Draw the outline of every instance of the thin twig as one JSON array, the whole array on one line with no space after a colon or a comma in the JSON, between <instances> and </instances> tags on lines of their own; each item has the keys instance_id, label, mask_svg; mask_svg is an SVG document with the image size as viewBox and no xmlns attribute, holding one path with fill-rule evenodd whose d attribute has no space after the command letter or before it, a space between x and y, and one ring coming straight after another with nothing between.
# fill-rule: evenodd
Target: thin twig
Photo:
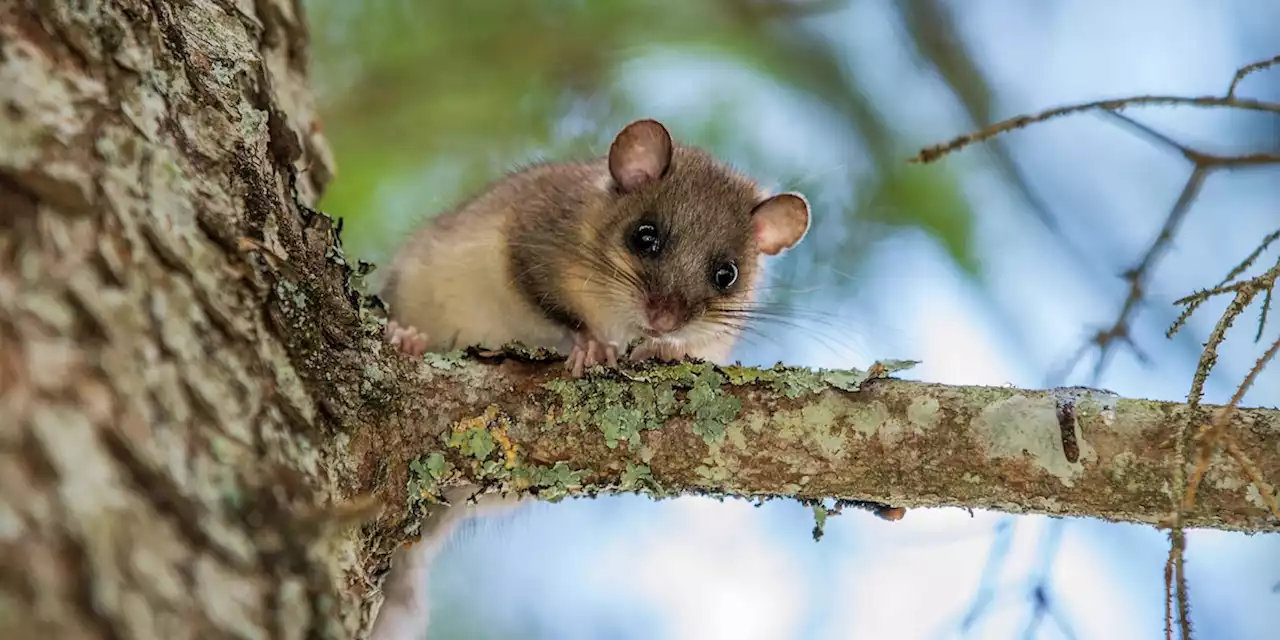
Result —
<instances>
[{"instance_id":1,"label":"thin twig","mask_svg":"<svg viewBox=\"0 0 1280 640\"><path fill-rule=\"evenodd\" d=\"M1116 321L1109 330L1099 334L1097 344L1103 352L1094 368L1093 377L1094 385L1098 382L1107 363L1107 357L1114 349L1114 340L1118 337L1131 344L1130 324L1145 294L1146 288L1155 266L1170 246L1175 235L1211 170L1202 165L1197 165L1185 184L1182 191L1169 212L1161 229L1137 265L1123 276L1129 284L1129 292Z\"/></svg>"},{"instance_id":2,"label":"thin twig","mask_svg":"<svg viewBox=\"0 0 1280 640\"><path fill-rule=\"evenodd\" d=\"M1239 444L1227 434L1224 438L1224 445L1228 452L1246 473L1273 515L1280 521L1280 506L1270 486L1262 476L1255 463L1239 448Z\"/></svg>"},{"instance_id":3,"label":"thin twig","mask_svg":"<svg viewBox=\"0 0 1280 640\"><path fill-rule=\"evenodd\" d=\"M1198 437L1199 453L1192 479L1187 477L1188 450L1194 425L1203 423L1199 406L1209 374L1217 362L1219 349L1229 328L1260 292L1265 294L1255 342L1260 340L1266 326L1276 282L1280 275L1280 259L1270 271L1253 279L1235 282L1280 236L1280 229L1269 235L1215 287L1198 291L1177 301L1184 309L1165 334L1172 338L1202 304L1213 297L1233 293L1235 297L1219 319L1204 346L1188 394L1188 419L1180 425L1175 440L1171 500L1170 547L1165 569L1165 637L1172 640L1176 626L1184 640L1193 636L1185 571L1184 511L1194 504L1196 492L1217 444L1221 442L1235 461L1242 466L1272 512L1280 519L1280 508L1269 485L1226 429L1243 396L1280 347L1279 338L1255 364L1229 403ZM1200 107L1223 107L1280 114L1280 104L1236 97L1236 90L1245 76L1280 64L1280 55L1238 68L1224 97L1139 96L1123 99L1098 101L1056 108L1003 120L948 142L923 149L910 162L929 163L968 146L1014 130L1062 116L1091 111L1100 111L1157 143L1175 149L1195 167L1157 235L1137 265L1123 274L1130 289L1117 319L1109 329L1101 330L1067 363L1065 378L1094 345L1101 351L1093 372L1095 386L1117 345L1125 342L1145 362L1145 357L1131 340L1130 326L1140 304L1153 269L1167 249L1209 174L1215 170L1280 164L1280 154L1256 153L1222 156L1198 151L1120 113L1120 109L1136 106L1173 105Z\"/></svg>"},{"instance_id":4,"label":"thin twig","mask_svg":"<svg viewBox=\"0 0 1280 640\"><path fill-rule=\"evenodd\" d=\"M1060 375L1065 378L1089 351L1091 346L1099 348L1099 356L1093 371L1091 384L1097 385L1114 352L1115 347L1120 343L1129 344L1144 362L1146 357L1132 343L1130 331L1130 325L1145 295L1146 287L1154 267L1172 242L1174 236L1211 169L1197 165L1185 184L1179 197L1167 215L1161 229L1137 265L1124 273L1123 277L1128 284L1128 293L1118 316L1111 326L1096 333L1087 345L1081 348L1060 370ZM1060 384L1062 380L1051 380L1050 384Z\"/></svg>"},{"instance_id":5,"label":"thin twig","mask_svg":"<svg viewBox=\"0 0 1280 640\"><path fill-rule=\"evenodd\" d=\"M1230 293L1238 292L1240 289L1251 285L1253 281L1240 281L1225 285L1221 285L1213 288L1200 290L1174 301L1174 305L1185 305L1189 306L1193 304L1200 303L1210 298Z\"/></svg>"},{"instance_id":6,"label":"thin twig","mask_svg":"<svg viewBox=\"0 0 1280 640\"><path fill-rule=\"evenodd\" d=\"M1180 525L1182 511L1187 503L1181 496L1186 496L1188 484L1185 474L1185 449L1192 424L1199 422L1197 415L1199 402L1203 396L1203 391L1209 372L1216 363L1218 346L1224 341L1227 332L1241 312L1252 300L1256 293L1255 289L1243 289L1238 292L1226 311L1219 319L1206 342L1194 374L1191 389L1188 394L1188 404L1192 410L1188 412L1189 419L1180 430L1175 443L1175 462L1173 487L1175 506L1174 519L1175 527Z\"/></svg>"},{"instance_id":7,"label":"thin twig","mask_svg":"<svg viewBox=\"0 0 1280 640\"><path fill-rule=\"evenodd\" d=\"M1164 134L1119 112L1109 110L1101 112L1101 114L1112 118L1135 130L1141 134L1165 146L1171 147L1177 150L1194 163L1198 161L1193 156L1194 152L1188 147Z\"/></svg>"},{"instance_id":8,"label":"thin twig","mask_svg":"<svg viewBox=\"0 0 1280 640\"><path fill-rule=\"evenodd\" d=\"M1225 97L1231 98L1235 96L1235 92L1240 82L1247 76L1253 73L1263 70L1280 63L1280 54L1270 59L1256 62L1243 66L1237 71L1230 84Z\"/></svg>"},{"instance_id":9,"label":"thin twig","mask_svg":"<svg viewBox=\"0 0 1280 640\"><path fill-rule=\"evenodd\" d=\"M1273 299L1274 287L1266 289L1258 325L1258 329L1255 335L1255 343L1260 341L1265 329Z\"/></svg>"},{"instance_id":10,"label":"thin twig","mask_svg":"<svg viewBox=\"0 0 1280 640\"><path fill-rule=\"evenodd\" d=\"M960 136L946 143L925 148L909 162L918 163L931 163L950 153L1001 134L1058 117L1096 110L1115 110L1135 106L1170 106L1223 107L1280 114L1280 104L1251 99L1209 96L1194 97L1174 96L1136 96L1127 98L1098 101L1050 109L1034 115L1023 115L997 122L976 132Z\"/></svg>"},{"instance_id":11,"label":"thin twig","mask_svg":"<svg viewBox=\"0 0 1280 640\"><path fill-rule=\"evenodd\" d=\"M1220 284L1225 284L1233 280L1246 271L1266 250L1275 241L1280 238L1280 228L1263 238L1262 242L1240 263L1230 271Z\"/></svg>"},{"instance_id":12,"label":"thin twig","mask_svg":"<svg viewBox=\"0 0 1280 640\"><path fill-rule=\"evenodd\" d=\"M1273 290L1280 273L1280 257L1270 270L1253 279L1228 283L1249 268L1271 243L1280 237L1280 230L1265 237L1258 247L1243 261L1235 267L1219 285L1213 288L1197 291L1176 301L1175 304L1185 306L1184 310L1166 331L1166 336L1171 337L1182 328L1199 306L1211 298L1228 293L1234 293L1250 286L1266 292L1263 310L1260 316L1258 331L1255 337L1255 342L1260 341L1261 335L1265 328Z\"/></svg>"},{"instance_id":13,"label":"thin twig","mask_svg":"<svg viewBox=\"0 0 1280 640\"><path fill-rule=\"evenodd\" d=\"M1197 461L1193 475L1184 495L1184 508L1191 508L1195 505L1196 492L1219 441L1224 435L1226 428L1243 398L1261 372L1280 349L1280 339L1277 339L1251 369L1230 400L1219 412L1212 424L1204 429L1198 436L1199 442ZM1240 291L1236 301L1245 300L1244 305L1233 304L1231 309L1237 309L1235 316L1239 314L1258 291ZM1265 488L1255 480L1260 492Z\"/></svg>"},{"instance_id":14,"label":"thin twig","mask_svg":"<svg viewBox=\"0 0 1280 640\"><path fill-rule=\"evenodd\" d=\"M1165 569L1166 597L1165 601L1166 639L1173 640L1174 625L1173 612L1175 604L1178 612L1177 624L1183 640L1190 640L1192 636L1192 626L1190 621L1189 606L1185 576L1185 533L1180 527L1170 531L1170 549Z\"/></svg>"},{"instance_id":15,"label":"thin twig","mask_svg":"<svg viewBox=\"0 0 1280 640\"><path fill-rule=\"evenodd\" d=\"M1162 145L1170 147L1192 162L1195 168L1184 185L1182 193L1167 215L1160 231L1138 264L1122 275L1129 286L1127 295L1120 312L1110 327L1098 331L1086 345L1064 364L1057 375L1065 378L1089 352L1091 347L1098 347L1099 355L1092 372L1091 384L1098 385L1104 370L1108 367L1117 347L1126 344L1144 365L1150 361L1132 339L1131 325L1145 297L1147 285L1157 263L1170 246L1178 229L1210 173L1218 168L1235 168L1246 166L1280 164L1280 156L1268 154L1254 154L1239 156L1220 156L1195 150L1123 114L1107 111L1109 115L1126 126ZM1202 298L1183 311L1166 334L1170 338L1203 302ZM1263 245L1254 252L1259 254L1272 240L1264 240ZM1055 378L1048 382L1052 385L1061 384L1064 380ZM1245 268L1256 259L1256 255L1245 260ZM1224 292L1232 287L1220 288Z\"/></svg>"}]
</instances>

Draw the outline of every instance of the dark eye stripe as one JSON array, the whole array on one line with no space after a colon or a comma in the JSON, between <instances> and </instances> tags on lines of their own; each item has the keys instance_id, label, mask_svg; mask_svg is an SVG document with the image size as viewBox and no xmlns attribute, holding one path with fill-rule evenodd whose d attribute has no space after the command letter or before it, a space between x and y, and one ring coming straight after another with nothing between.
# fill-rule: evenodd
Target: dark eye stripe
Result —
<instances>
[{"instance_id":1,"label":"dark eye stripe","mask_svg":"<svg viewBox=\"0 0 1280 640\"><path fill-rule=\"evenodd\" d=\"M632 253L640 257L655 257L661 253L666 243L664 236L660 231L657 225L651 222L643 221L633 228L627 237L627 244Z\"/></svg>"}]
</instances>

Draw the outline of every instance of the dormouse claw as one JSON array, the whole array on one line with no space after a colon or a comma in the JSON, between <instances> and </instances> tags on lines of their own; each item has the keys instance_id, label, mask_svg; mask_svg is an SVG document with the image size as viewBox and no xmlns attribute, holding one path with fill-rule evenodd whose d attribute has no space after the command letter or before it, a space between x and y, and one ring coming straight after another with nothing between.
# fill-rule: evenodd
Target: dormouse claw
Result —
<instances>
[{"instance_id":1,"label":"dormouse claw","mask_svg":"<svg viewBox=\"0 0 1280 640\"><path fill-rule=\"evenodd\" d=\"M411 326L405 327L400 326L397 322L391 320L386 327L385 336L389 343L399 351L409 357L421 357L427 350L427 336Z\"/></svg>"},{"instance_id":2,"label":"dormouse claw","mask_svg":"<svg viewBox=\"0 0 1280 640\"><path fill-rule=\"evenodd\" d=\"M574 345L565 366L574 378L581 378L584 374L586 369L597 365L601 365L611 368L616 368L618 364L616 345L604 343L589 335L579 333L574 336Z\"/></svg>"},{"instance_id":3,"label":"dormouse claw","mask_svg":"<svg viewBox=\"0 0 1280 640\"><path fill-rule=\"evenodd\" d=\"M637 362L648 360L665 363L671 363L680 361L686 357L686 350L667 343L662 343L651 340L646 340L633 349L629 357L630 361Z\"/></svg>"}]
</instances>

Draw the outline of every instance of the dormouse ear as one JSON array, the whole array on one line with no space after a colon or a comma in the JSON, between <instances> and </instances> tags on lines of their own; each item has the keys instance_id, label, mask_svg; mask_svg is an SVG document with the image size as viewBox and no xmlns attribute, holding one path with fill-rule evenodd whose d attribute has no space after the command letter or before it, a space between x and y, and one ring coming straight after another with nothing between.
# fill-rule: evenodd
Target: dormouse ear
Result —
<instances>
[{"instance_id":1,"label":"dormouse ear","mask_svg":"<svg viewBox=\"0 0 1280 640\"><path fill-rule=\"evenodd\" d=\"M759 250L767 255L775 255L796 245L806 235L810 221L810 211L808 201L799 193L789 192L772 196L756 206L752 213L753 226Z\"/></svg>"},{"instance_id":2,"label":"dormouse ear","mask_svg":"<svg viewBox=\"0 0 1280 640\"><path fill-rule=\"evenodd\" d=\"M630 192L657 181L665 175L671 163L673 144L669 133L663 125L652 119L637 120L623 128L612 143L608 158L608 165L612 178L623 192Z\"/></svg>"}]
</instances>

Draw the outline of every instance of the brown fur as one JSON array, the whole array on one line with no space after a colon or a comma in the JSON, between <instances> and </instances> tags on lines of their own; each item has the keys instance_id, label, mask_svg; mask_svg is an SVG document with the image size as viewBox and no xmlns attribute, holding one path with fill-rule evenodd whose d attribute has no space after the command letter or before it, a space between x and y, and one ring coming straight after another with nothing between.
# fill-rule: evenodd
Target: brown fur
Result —
<instances>
[{"instance_id":1,"label":"brown fur","mask_svg":"<svg viewBox=\"0 0 1280 640\"><path fill-rule=\"evenodd\" d=\"M703 329L677 343L648 345L643 353L671 358L687 354L719 362L728 358L746 310L755 299L760 272L751 220L753 209L766 197L755 183L697 148L675 145L669 169L662 178L631 193L623 192L610 176L607 156L587 162L536 165L510 174L456 210L439 216L413 237L394 261L384 294L391 304L393 317L426 333L432 348L462 347L472 339L504 341L514 339L564 349L572 332L588 327L608 340L624 344L640 336L636 325L645 294L673 296L685 302L685 318ZM641 218L656 222L663 231L665 251L658 260L644 261L627 251L627 236ZM710 281L713 261L734 260L738 270L738 281L725 293L716 290ZM503 271L468 268L469 263L496 259ZM504 317L529 326L511 327ZM504 327L481 328L496 321Z\"/></svg>"},{"instance_id":2,"label":"brown fur","mask_svg":"<svg viewBox=\"0 0 1280 640\"><path fill-rule=\"evenodd\" d=\"M631 194L609 187L606 158L588 164L561 166L547 173L520 178L530 195L509 222L511 270L524 297L567 326L575 328L584 324L608 339L624 342L639 336L637 327L625 325L636 321L645 295L674 296L685 302L686 319L697 320L725 307L740 309L753 300L759 273L750 214L762 198L755 183L729 169L698 148L676 146L669 172L660 180ZM664 254L655 260L642 260L626 249L629 233L642 219L656 223L663 234ZM718 292L710 283L713 261L734 260L738 269L738 281L725 293ZM688 349L699 353L719 340L706 336ZM721 338L733 342L736 332L728 331Z\"/></svg>"},{"instance_id":3,"label":"brown fur","mask_svg":"<svg viewBox=\"0 0 1280 640\"><path fill-rule=\"evenodd\" d=\"M619 133L608 156L585 162L535 165L510 174L450 212L438 216L411 237L393 260L381 294L390 306L389 338L402 349L412 354L474 345L496 347L511 341L568 352L586 334L591 340L624 347L641 333L646 301L653 297L680 302L671 307L685 326L659 340L648 339L633 354L633 358L677 359L687 355L725 364L755 301L761 274L759 237L768 238L767 252L774 253L799 241L808 225L807 202L767 197L754 182L722 164L700 149L673 144L664 128L654 121L637 121ZM425 576L432 557L455 522L468 515L511 507L512 498L486 494L474 508L453 507L433 515L418 546L398 554L388 584L388 601L372 636L376 640L409 638L426 623ZM639 258L628 247L628 239L641 219L657 224L665 250L656 257ZM723 292L711 282L716 264L733 260L739 273L736 282Z\"/></svg>"}]
</instances>

